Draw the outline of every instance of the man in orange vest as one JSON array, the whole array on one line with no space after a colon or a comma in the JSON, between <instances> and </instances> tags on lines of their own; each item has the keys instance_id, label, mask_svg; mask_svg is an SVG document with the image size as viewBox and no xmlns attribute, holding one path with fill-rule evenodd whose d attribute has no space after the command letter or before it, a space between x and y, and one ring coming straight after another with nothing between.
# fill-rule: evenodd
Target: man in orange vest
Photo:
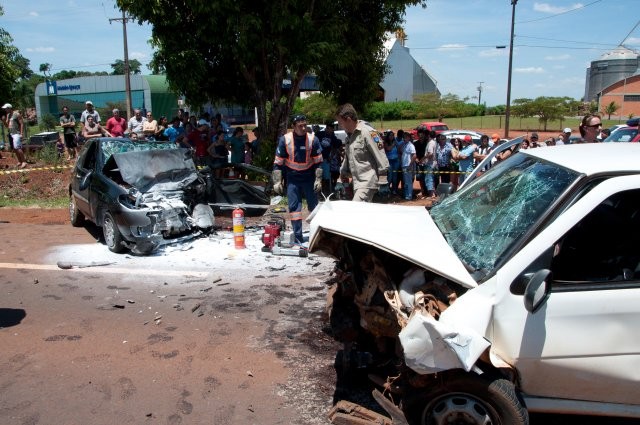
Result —
<instances>
[{"instance_id":1,"label":"man in orange vest","mask_svg":"<svg viewBox=\"0 0 640 425\"><path fill-rule=\"evenodd\" d=\"M318 138L312 133L307 132L307 121L305 115L296 115L293 119L293 131L279 138L274 163L274 168L272 175L275 194L283 194L283 176L287 182L287 190L288 204L293 231L297 243L303 243L302 228L302 196L306 198L309 212L313 211L318 202L317 192L322 190L322 169L318 166L323 162L321 148Z\"/></svg>"}]
</instances>

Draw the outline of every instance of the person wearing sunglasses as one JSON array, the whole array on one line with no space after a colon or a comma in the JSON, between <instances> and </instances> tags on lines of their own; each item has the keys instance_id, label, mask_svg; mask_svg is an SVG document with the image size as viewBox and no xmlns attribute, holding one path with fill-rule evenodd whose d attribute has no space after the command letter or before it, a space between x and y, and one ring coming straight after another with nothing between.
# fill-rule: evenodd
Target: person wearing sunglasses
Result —
<instances>
[{"instance_id":1,"label":"person wearing sunglasses","mask_svg":"<svg viewBox=\"0 0 640 425\"><path fill-rule=\"evenodd\" d=\"M600 116L596 114L589 114L584 116L579 127L579 130L583 140L583 143L596 143L600 141L597 138L600 133L602 126L602 121Z\"/></svg>"}]
</instances>

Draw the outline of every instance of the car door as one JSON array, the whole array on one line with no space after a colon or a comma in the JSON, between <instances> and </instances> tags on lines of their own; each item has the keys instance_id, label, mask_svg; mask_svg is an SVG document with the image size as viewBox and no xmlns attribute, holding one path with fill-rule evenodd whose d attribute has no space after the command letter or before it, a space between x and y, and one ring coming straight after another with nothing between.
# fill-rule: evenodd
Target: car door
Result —
<instances>
[{"instance_id":1,"label":"car door","mask_svg":"<svg viewBox=\"0 0 640 425\"><path fill-rule=\"evenodd\" d=\"M75 198L77 207L90 221L95 221L95 208L91 208L91 180L95 178L96 172L98 145L97 140L90 140L79 157L74 170L72 189L72 195Z\"/></svg>"},{"instance_id":2,"label":"car door","mask_svg":"<svg viewBox=\"0 0 640 425\"><path fill-rule=\"evenodd\" d=\"M609 178L592 189L561 214L496 273L497 287L492 332L494 353L517 369L522 391L530 396L635 404L640 404L639 382L640 340L637 336L637 325L640 321L640 246L637 242L640 232L640 175ZM538 311L530 313L524 308L521 284L529 274L547 268L554 276L548 298Z\"/></svg>"}]
</instances>

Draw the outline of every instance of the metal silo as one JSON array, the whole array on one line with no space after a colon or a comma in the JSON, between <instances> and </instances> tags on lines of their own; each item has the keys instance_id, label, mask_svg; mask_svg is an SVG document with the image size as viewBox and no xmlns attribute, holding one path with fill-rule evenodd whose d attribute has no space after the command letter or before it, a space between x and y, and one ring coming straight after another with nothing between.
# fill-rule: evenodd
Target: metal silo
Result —
<instances>
[{"instance_id":1,"label":"metal silo","mask_svg":"<svg viewBox=\"0 0 640 425\"><path fill-rule=\"evenodd\" d=\"M639 66L639 56L638 52L621 45L611 51L604 54L596 61L592 61L587 71L585 89L585 101L589 102L596 99L599 92L610 85L634 74Z\"/></svg>"}]
</instances>

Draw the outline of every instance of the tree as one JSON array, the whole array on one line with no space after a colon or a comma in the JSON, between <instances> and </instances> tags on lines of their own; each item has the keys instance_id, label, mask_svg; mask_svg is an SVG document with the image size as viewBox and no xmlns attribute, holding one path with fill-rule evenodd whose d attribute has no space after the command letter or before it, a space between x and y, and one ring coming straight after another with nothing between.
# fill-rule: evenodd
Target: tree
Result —
<instances>
[{"instance_id":1,"label":"tree","mask_svg":"<svg viewBox=\"0 0 640 425\"><path fill-rule=\"evenodd\" d=\"M611 119L611 115L616 113L620 108L621 107L614 102L616 101L612 101L604 107L603 112L603 113L608 115L608 119L610 120Z\"/></svg>"},{"instance_id":2,"label":"tree","mask_svg":"<svg viewBox=\"0 0 640 425\"><path fill-rule=\"evenodd\" d=\"M45 64L41 64L40 63L39 70L45 77L49 77L50 76L51 64L49 63L43 63Z\"/></svg>"},{"instance_id":3,"label":"tree","mask_svg":"<svg viewBox=\"0 0 640 425\"><path fill-rule=\"evenodd\" d=\"M29 68L29 60L25 58L21 55L16 47L12 45L13 40L9 33L0 27L0 93L8 98L13 98L16 85L19 81L30 77L33 73ZM0 6L0 17L4 14L2 6ZM16 102L18 108L25 106Z\"/></svg>"},{"instance_id":4,"label":"tree","mask_svg":"<svg viewBox=\"0 0 640 425\"><path fill-rule=\"evenodd\" d=\"M546 97L542 96L532 100L527 98L515 99L511 109L511 113L516 116L523 117L530 117L534 116L538 118L539 122L543 124L544 131L546 131L549 120L550 121L562 120L566 114L573 110L576 106L576 101L568 97Z\"/></svg>"},{"instance_id":5,"label":"tree","mask_svg":"<svg viewBox=\"0 0 640 425\"><path fill-rule=\"evenodd\" d=\"M265 158L258 158L258 163L265 164L272 160L273 146L280 131L284 130L305 76L315 74L321 90L341 103L348 100L361 110L366 102L373 99L385 71L383 45L385 33L396 29L401 24L407 5L426 4L426 0L284 0L275 2L268 0L155 0L152 7L138 0L117 0L118 6L141 22L149 22L153 28L151 43L156 49L151 65L153 72L166 74L170 88L185 96L190 105L200 105L209 100L218 104L232 103L257 107L259 124L263 138Z\"/></svg>"},{"instance_id":6,"label":"tree","mask_svg":"<svg viewBox=\"0 0 640 425\"><path fill-rule=\"evenodd\" d=\"M125 64L123 60L118 59L114 63L110 65L114 71L110 75L125 75ZM141 64L137 59L129 60L129 74L140 74L141 72L140 67L141 69Z\"/></svg>"}]
</instances>

